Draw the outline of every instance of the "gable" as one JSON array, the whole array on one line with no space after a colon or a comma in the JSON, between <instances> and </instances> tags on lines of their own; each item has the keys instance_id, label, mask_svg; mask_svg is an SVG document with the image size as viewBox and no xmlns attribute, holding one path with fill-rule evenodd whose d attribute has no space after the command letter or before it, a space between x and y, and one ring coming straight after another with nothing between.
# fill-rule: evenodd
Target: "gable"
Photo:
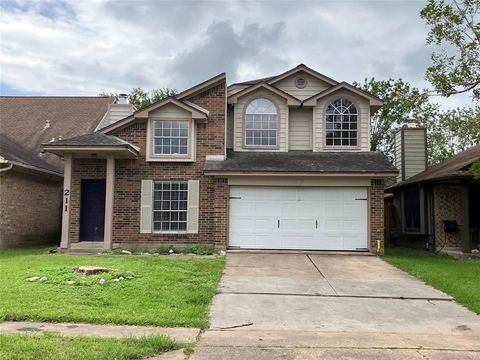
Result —
<instances>
[{"instance_id":1,"label":"gable","mask_svg":"<svg viewBox=\"0 0 480 360\"><path fill-rule=\"evenodd\" d=\"M331 85L326 82L319 79L303 71L296 73L291 75L275 83L275 87L289 94L294 96L302 101L331 87ZM297 87L296 80L300 78L304 79L306 83L304 87Z\"/></svg>"},{"instance_id":2,"label":"gable","mask_svg":"<svg viewBox=\"0 0 480 360\"><path fill-rule=\"evenodd\" d=\"M153 111L149 113L150 118L151 117L159 117L177 119L183 119L188 118L189 120L192 116L192 113L172 103L169 103L164 106Z\"/></svg>"}]
</instances>

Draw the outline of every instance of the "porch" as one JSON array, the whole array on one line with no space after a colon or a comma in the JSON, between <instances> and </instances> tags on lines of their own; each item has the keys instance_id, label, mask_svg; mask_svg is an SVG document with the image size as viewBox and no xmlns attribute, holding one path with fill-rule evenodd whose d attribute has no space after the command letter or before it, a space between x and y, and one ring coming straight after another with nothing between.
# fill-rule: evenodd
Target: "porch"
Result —
<instances>
[{"instance_id":1,"label":"porch","mask_svg":"<svg viewBox=\"0 0 480 360\"><path fill-rule=\"evenodd\" d=\"M115 172L116 160L123 159L137 159L139 152L138 148L116 137L102 134L95 133L43 145L43 150L63 157L65 162L62 211L61 251L67 251L75 253L96 253L113 247L112 227L113 223L113 209L115 182Z\"/></svg>"}]
</instances>

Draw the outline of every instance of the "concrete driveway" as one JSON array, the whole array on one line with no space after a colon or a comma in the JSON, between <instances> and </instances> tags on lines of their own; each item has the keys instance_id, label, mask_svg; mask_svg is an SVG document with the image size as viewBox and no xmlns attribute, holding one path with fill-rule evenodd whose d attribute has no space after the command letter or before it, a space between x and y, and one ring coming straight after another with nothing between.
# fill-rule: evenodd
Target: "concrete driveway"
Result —
<instances>
[{"instance_id":1,"label":"concrete driveway","mask_svg":"<svg viewBox=\"0 0 480 360\"><path fill-rule=\"evenodd\" d=\"M220 293L214 299L211 310L211 328L203 334L194 355L193 359L239 359L284 358L288 359L327 358L435 359L480 359L480 318L455 302L447 295L432 288L374 256L366 255L330 255L251 253L228 253L227 264L220 285Z\"/></svg>"}]
</instances>

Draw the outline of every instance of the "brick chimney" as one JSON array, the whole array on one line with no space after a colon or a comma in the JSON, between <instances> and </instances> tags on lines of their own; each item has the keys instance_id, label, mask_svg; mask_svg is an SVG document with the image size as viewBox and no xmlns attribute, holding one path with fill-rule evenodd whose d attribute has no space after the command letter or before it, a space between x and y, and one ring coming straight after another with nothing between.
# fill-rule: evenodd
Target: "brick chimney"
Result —
<instances>
[{"instance_id":1,"label":"brick chimney","mask_svg":"<svg viewBox=\"0 0 480 360\"><path fill-rule=\"evenodd\" d=\"M426 129L412 122L398 130L395 134L395 165L399 171L397 178L397 182L403 181L423 171L427 168L427 148Z\"/></svg>"}]
</instances>

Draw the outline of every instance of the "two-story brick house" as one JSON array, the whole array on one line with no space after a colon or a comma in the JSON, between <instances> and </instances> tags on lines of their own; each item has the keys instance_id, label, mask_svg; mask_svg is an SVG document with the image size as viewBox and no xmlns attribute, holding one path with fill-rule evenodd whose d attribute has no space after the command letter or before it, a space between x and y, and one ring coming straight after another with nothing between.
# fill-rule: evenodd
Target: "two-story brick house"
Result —
<instances>
[{"instance_id":1,"label":"two-story brick house","mask_svg":"<svg viewBox=\"0 0 480 360\"><path fill-rule=\"evenodd\" d=\"M66 249L95 241L103 248L134 246L152 248L161 244L185 245L190 244L212 245L220 248L376 251L378 239L383 244L383 178L396 175L396 169L379 153L369 151L369 116L383 105L381 100L346 83L333 80L301 64L278 76L226 86L226 74L221 74L175 96L156 103L94 133L46 144L43 149L65 158L65 174L62 237L61 247Z\"/></svg>"}]
</instances>

